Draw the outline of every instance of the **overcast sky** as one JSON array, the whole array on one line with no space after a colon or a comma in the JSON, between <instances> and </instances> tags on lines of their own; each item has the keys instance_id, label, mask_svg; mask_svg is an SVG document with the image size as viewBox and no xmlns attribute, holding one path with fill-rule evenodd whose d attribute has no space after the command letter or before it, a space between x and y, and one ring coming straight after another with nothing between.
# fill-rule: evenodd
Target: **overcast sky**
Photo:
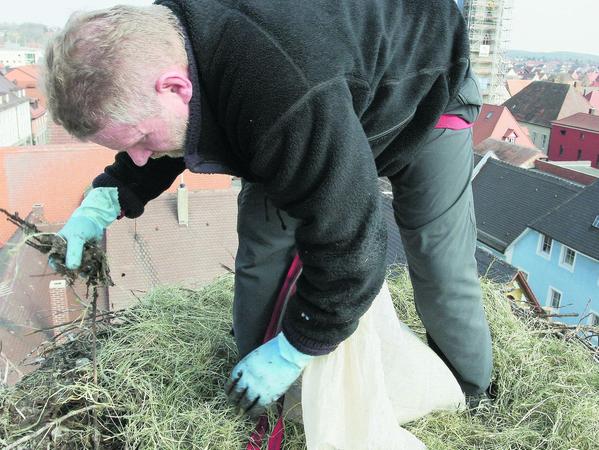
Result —
<instances>
[{"instance_id":1,"label":"overcast sky","mask_svg":"<svg viewBox=\"0 0 599 450\"><path fill-rule=\"evenodd\" d=\"M515 49L537 51L572 51L599 55L599 41L596 37L599 30L599 0L514 0L513 22L510 48ZM32 0L26 1L10 0L3 2L0 22L35 22L55 26L62 26L73 11L80 9L98 9L121 3L140 5L151 4L153 0L88 0L84 2L80 0Z\"/></svg>"}]
</instances>

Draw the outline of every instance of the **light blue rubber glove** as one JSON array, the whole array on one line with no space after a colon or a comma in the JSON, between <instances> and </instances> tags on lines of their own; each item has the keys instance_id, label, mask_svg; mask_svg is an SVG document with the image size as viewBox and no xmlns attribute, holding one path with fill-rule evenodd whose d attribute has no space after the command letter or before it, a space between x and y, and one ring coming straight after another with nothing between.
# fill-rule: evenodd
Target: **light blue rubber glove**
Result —
<instances>
[{"instance_id":1,"label":"light blue rubber glove","mask_svg":"<svg viewBox=\"0 0 599 450\"><path fill-rule=\"evenodd\" d=\"M84 244L89 241L102 239L104 230L113 222L114 222L120 213L120 205L118 199L118 192L117 188L95 188L90 191L81 204L74 212L65 225L57 234L61 236L67 241L67 248L65 265L69 269L75 269L80 266L83 252ZM50 261L50 265L55 266L54 262Z\"/></svg>"},{"instance_id":2,"label":"light blue rubber glove","mask_svg":"<svg viewBox=\"0 0 599 450\"><path fill-rule=\"evenodd\" d=\"M290 343L282 332L274 338L250 353L237 364L233 370L230 378L225 387L226 392L231 403L250 415L255 416L262 412L266 407L284 395L289 388L300 375L303 369L314 357L296 350Z\"/></svg>"}]
</instances>

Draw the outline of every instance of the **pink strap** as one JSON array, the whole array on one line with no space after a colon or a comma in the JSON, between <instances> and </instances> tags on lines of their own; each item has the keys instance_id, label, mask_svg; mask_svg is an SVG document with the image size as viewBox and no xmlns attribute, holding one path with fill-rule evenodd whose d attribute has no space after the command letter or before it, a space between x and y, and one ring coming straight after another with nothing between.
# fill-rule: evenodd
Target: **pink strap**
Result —
<instances>
[{"instance_id":1,"label":"pink strap","mask_svg":"<svg viewBox=\"0 0 599 450\"><path fill-rule=\"evenodd\" d=\"M296 288L296 283L302 271L302 263L298 255L296 254L288 271L286 278L278 296L269 325L265 334L264 343L274 338L279 331L279 326L282 312L286 303L295 292ZM283 402L284 396L277 403L278 419L271 434L268 439L267 450L280 450L281 448L284 435L284 424L282 416L283 408ZM265 415L261 415L247 445L245 450L261 450L262 443L269 427L268 417Z\"/></svg>"},{"instance_id":2,"label":"pink strap","mask_svg":"<svg viewBox=\"0 0 599 450\"><path fill-rule=\"evenodd\" d=\"M460 130L470 128L474 125L468 122L462 118L456 115L442 115L439 120L435 128L438 129L443 129Z\"/></svg>"}]
</instances>

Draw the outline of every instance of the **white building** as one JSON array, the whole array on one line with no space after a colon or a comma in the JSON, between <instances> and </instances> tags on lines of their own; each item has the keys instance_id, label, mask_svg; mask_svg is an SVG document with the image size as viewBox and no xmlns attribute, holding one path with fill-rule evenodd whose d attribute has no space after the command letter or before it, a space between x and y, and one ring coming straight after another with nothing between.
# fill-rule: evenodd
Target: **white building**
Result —
<instances>
[{"instance_id":1,"label":"white building","mask_svg":"<svg viewBox=\"0 0 599 450\"><path fill-rule=\"evenodd\" d=\"M29 100L24 89L19 88L0 74L0 146L8 146L31 145L32 141L31 115L30 110Z\"/></svg>"},{"instance_id":2,"label":"white building","mask_svg":"<svg viewBox=\"0 0 599 450\"><path fill-rule=\"evenodd\" d=\"M0 48L0 64L11 68L34 64L39 64L43 56L43 51L35 48Z\"/></svg>"}]
</instances>

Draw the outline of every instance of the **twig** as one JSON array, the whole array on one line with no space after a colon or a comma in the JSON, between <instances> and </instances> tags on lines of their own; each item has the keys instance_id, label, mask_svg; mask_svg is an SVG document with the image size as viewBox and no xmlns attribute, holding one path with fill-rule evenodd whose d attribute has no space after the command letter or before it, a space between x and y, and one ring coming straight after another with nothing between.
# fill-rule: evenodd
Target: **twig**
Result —
<instances>
[{"instance_id":1,"label":"twig","mask_svg":"<svg viewBox=\"0 0 599 450\"><path fill-rule=\"evenodd\" d=\"M97 326L96 322L97 304L98 296L97 287L93 285L92 290L92 343L92 353L93 371L94 385L97 386L98 384L97 357L96 359L97 349ZM95 428L94 433L94 446L95 450L99 450L100 446L100 439L99 422L97 414L97 410L94 409L93 414ZM95 391L93 397L94 402L97 402L96 393Z\"/></svg>"},{"instance_id":2,"label":"twig","mask_svg":"<svg viewBox=\"0 0 599 450\"><path fill-rule=\"evenodd\" d=\"M19 448L18 447L22 444L36 438L43 433L48 430L55 426L59 425L63 422L74 416L88 411L93 409L95 410L101 406L99 405L90 405L83 408L69 412L69 413L57 419L53 420L42 427L35 432L29 435L23 437L3 449L8 450Z\"/></svg>"}]
</instances>

